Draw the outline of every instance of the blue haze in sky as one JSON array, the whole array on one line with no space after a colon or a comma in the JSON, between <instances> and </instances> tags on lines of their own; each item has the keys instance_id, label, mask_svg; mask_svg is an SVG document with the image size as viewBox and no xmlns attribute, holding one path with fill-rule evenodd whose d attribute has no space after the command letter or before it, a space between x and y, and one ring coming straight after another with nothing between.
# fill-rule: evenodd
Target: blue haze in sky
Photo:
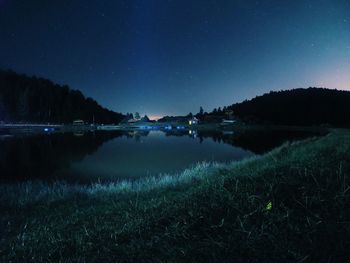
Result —
<instances>
[{"instance_id":1,"label":"blue haze in sky","mask_svg":"<svg viewBox=\"0 0 350 263\"><path fill-rule=\"evenodd\" d=\"M350 90L350 1L319 0L299 1L268 0L264 1L236 0L123 0L118 1L102 0L65 0L57 1L35 0L28 1L12 0L0 0L0 67L32 75L42 76L61 84L67 84L72 88L81 90L85 95L93 97L101 104L115 111L128 112L138 112L154 116L196 113L201 105L207 111L257 96L269 91L314 86Z\"/></svg>"}]
</instances>

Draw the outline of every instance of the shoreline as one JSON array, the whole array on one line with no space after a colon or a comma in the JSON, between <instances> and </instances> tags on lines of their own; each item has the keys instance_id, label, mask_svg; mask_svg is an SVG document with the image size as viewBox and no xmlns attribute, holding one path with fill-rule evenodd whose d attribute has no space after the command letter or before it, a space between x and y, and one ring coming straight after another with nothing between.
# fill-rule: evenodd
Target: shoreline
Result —
<instances>
[{"instance_id":1,"label":"shoreline","mask_svg":"<svg viewBox=\"0 0 350 263\"><path fill-rule=\"evenodd\" d=\"M14 133L19 132L38 133L71 132L104 131L116 131L149 130L160 130L164 131L175 130L188 130L209 131L222 130L220 131L235 130L241 131L248 130L259 130L263 129L274 130L307 131L324 132L328 132L332 130L342 129L347 130L348 128L325 127L321 126L300 126L278 125L254 124L244 124L238 123L227 125L221 125L221 123L205 123L191 126L185 123L140 123L136 125L123 124L117 125L95 125L91 124L83 125L57 124L23 124L18 123L14 124L0 124L0 132Z\"/></svg>"}]
</instances>

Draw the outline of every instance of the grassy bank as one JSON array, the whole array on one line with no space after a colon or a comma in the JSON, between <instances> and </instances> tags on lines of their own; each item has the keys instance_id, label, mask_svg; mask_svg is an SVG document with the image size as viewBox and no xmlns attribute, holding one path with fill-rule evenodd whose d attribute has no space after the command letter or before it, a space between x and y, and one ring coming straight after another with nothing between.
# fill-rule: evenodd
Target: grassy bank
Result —
<instances>
[{"instance_id":1,"label":"grassy bank","mask_svg":"<svg viewBox=\"0 0 350 263\"><path fill-rule=\"evenodd\" d=\"M153 178L147 182L86 186L74 186L62 184L46 185L37 182L13 186L2 186L0 200L1 217L0 226L0 262L19 261L47 262L60 260L64 262L81 262L88 261L111 262L139 261L144 262L215 261L246 262L347 262L350 254L350 183L349 179L350 165L350 132L338 131L323 137L285 145L260 157L230 165L202 164L175 177Z\"/></svg>"}]
</instances>

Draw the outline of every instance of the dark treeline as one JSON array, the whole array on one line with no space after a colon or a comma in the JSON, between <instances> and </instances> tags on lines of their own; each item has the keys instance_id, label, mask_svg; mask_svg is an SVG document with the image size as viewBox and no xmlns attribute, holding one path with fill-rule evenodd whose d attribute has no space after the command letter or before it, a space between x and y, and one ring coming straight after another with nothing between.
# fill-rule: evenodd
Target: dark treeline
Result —
<instances>
[{"instance_id":1,"label":"dark treeline","mask_svg":"<svg viewBox=\"0 0 350 263\"><path fill-rule=\"evenodd\" d=\"M94 100L90 98L86 98L80 91L70 89L67 85L62 86L55 84L49 80L32 76L21 75L11 71L6 71L0 70L0 121L13 122L70 123L76 119L81 119L92 124L93 120L98 123L119 123L124 117L122 114L111 111L102 107Z\"/></svg>"},{"instance_id":2,"label":"dark treeline","mask_svg":"<svg viewBox=\"0 0 350 263\"><path fill-rule=\"evenodd\" d=\"M273 124L286 125L329 125L343 127L350 126L350 92L320 88L312 88L304 89L303 88L283 91L274 91L240 103L234 104L221 111L215 110L208 115L212 118L217 117L223 117L230 111L233 117L247 123Z\"/></svg>"},{"instance_id":3,"label":"dark treeline","mask_svg":"<svg viewBox=\"0 0 350 263\"><path fill-rule=\"evenodd\" d=\"M189 115L185 116L165 116L159 119L158 122L162 123L167 122L188 122L188 121L192 116L193 115Z\"/></svg>"}]
</instances>

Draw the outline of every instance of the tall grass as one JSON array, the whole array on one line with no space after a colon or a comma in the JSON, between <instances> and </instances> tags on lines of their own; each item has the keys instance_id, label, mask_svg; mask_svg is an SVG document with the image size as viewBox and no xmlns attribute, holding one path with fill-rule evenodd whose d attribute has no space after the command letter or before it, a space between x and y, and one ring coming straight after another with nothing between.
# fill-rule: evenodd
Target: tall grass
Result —
<instances>
[{"instance_id":1,"label":"tall grass","mask_svg":"<svg viewBox=\"0 0 350 263\"><path fill-rule=\"evenodd\" d=\"M136 180L125 180L107 183L102 183L98 182L90 185L73 184L62 181L57 181L53 183L48 183L41 181L29 181L16 184L4 184L0 185L0 203L13 206L17 205L21 206L41 202L49 203L59 200L71 198L74 196L90 195L130 193L137 192L145 192L162 188L172 188L189 184L193 184L203 179L216 173L222 169L233 165L213 162L200 162L178 174L161 174L158 176L151 176Z\"/></svg>"}]
</instances>

